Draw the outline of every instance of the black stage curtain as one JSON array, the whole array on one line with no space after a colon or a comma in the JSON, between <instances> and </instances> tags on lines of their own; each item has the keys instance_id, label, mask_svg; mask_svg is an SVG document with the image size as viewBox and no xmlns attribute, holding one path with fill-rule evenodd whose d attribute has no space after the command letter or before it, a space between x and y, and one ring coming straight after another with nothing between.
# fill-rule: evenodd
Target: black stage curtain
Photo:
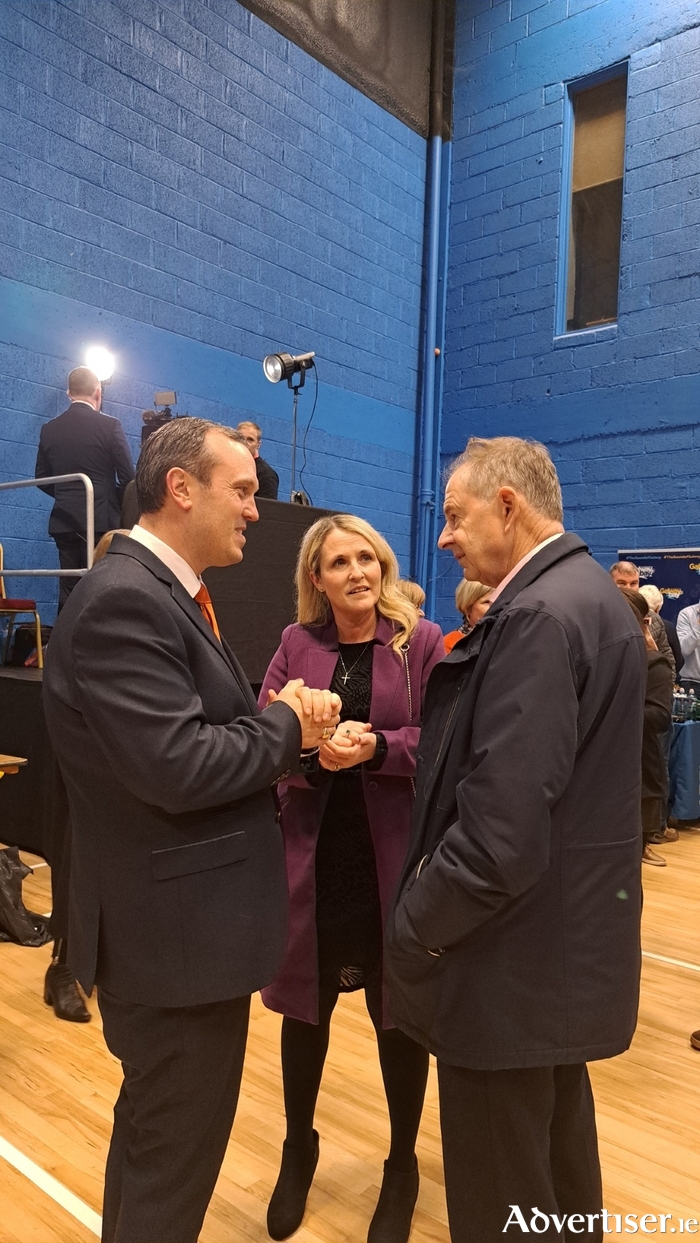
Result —
<instances>
[{"instance_id":1,"label":"black stage curtain","mask_svg":"<svg viewBox=\"0 0 700 1243\"><path fill-rule=\"evenodd\" d=\"M4 777L0 782L0 841L49 858L52 854L51 843L54 827L54 794L55 764L45 724L42 705L41 671L4 668L0 670L0 753L25 757L29 763L16 774Z\"/></svg>"},{"instance_id":2,"label":"black stage curtain","mask_svg":"<svg viewBox=\"0 0 700 1243\"><path fill-rule=\"evenodd\" d=\"M281 633L295 618L294 575L299 545L305 532L316 520L333 511L276 501L260 499L256 501L261 521L248 526L243 560L238 565L206 570L204 577L211 595L220 629L241 663L251 683L257 687L263 680L269 664L279 644Z\"/></svg>"},{"instance_id":3,"label":"black stage curtain","mask_svg":"<svg viewBox=\"0 0 700 1243\"><path fill-rule=\"evenodd\" d=\"M445 4L448 32L453 26L454 0L242 0L245 7L424 137L428 136L432 21L434 4ZM445 117L449 117L452 82L451 68L445 74ZM452 64L451 38L445 60Z\"/></svg>"}]
</instances>

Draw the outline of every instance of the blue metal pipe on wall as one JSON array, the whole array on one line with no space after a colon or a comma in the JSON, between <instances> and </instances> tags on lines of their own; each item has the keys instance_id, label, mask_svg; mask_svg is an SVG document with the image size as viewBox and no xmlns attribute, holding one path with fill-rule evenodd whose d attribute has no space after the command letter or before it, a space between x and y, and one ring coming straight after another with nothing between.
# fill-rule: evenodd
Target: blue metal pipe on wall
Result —
<instances>
[{"instance_id":1,"label":"blue metal pipe on wall","mask_svg":"<svg viewBox=\"0 0 700 1243\"><path fill-rule=\"evenodd\" d=\"M449 193L451 144L443 142L443 95L445 52L445 0L435 0L432 39L431 74L431 113L430 117L425 256L425 314L422 347L422 385L421 389L418 481L418 507L413 576L426 592L426 613L431 617L435 604L435 565L437 529L436 510L439 490L443 354L446 286L447 225L449 212Z\"/></svg>"}]
</instances>

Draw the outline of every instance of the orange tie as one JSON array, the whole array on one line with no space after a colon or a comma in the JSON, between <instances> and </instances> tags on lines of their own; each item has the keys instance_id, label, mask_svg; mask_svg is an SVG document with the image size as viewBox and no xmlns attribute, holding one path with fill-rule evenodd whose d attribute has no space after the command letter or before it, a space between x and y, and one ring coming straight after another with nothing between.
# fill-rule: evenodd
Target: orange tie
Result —
<instances>
[{"instance_id":1,"label":"orange tie","mask_svg":"<svg viewBox=\"0 0 700 1243\"><path fill-rule=\"evenodd\" d=\"M221 637L216 617L210 595L206 586L202 583L194 598L198 604L205 619L211 627L217 639L220 641Z\"/></svg>"}]
</instances>

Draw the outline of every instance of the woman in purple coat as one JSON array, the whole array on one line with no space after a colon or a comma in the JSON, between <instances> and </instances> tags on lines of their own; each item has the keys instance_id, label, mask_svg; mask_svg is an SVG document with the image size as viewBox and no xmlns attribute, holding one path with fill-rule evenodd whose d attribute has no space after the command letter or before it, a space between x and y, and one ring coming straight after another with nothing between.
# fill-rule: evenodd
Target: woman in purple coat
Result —
<instances>
[{"instance_id":1,"label":"woman in purple coat","mask_svg":"<svg viewBox=\"0 0 700 1243\"><path fill-rule=\"evenodd\" d=\"M385 1166L380 1198L369 1229L368 1243L406 1243L418 1190L415 1144L423 1103L428 1065L427 1052L388 1022L382 976L382 933L408 845L421 706L428 675L444 653L441 630L420 617L397 588L398 570L395 556L383 537L362 519L341 513L318 520L305 534L297 565L298 623L287 628L263 684L260 701L264 706L290 678L301 677L322 689L338 690L343 703L341 725L321 748L316 771L279 782L290 897L290 927L286 957L276 981L262 993L267 1006L282 1013L282 1061L287 1132L279 1177L268 1209L268 1231L273 1239L285 1239L300 1226L318 1158L319 1135L313 1128L315 1107L328 1045L330 1019L340 993L363 989L376 1034L391 1126L391 1147Z\"/></svg>"}]
</instances>

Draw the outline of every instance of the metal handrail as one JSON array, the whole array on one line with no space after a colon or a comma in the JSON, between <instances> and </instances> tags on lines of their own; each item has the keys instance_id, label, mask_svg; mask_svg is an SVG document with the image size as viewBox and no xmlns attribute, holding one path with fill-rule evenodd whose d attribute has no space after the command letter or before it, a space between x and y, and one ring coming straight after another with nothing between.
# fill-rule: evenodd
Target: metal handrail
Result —
<instances>
[{"instance_id":1,"label":"metal handrail","mask_svg":"<svg viewBox=\"0 0 700 1243\"><path fill-rule=\"evenodd\" d=\"M36 486L51 485L76 481L81 481L85 487L86 497L86 530L87 564L85 569L46 569L14 570L3 567L2 573L3 577L32 577L36 576L77 577L83 576L92 566L94 553L94 488L91 480L84 472L67 474L14 482L0 483L0 491Z\"/></svg>"}]
</instances>

